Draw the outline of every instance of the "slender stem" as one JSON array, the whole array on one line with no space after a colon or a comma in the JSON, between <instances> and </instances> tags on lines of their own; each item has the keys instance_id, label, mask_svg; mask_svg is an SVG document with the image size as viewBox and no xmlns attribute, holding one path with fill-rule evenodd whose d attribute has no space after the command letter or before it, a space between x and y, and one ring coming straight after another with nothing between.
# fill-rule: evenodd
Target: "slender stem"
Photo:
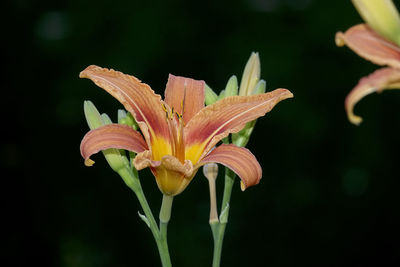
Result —
<instances>
[{"instance_id":1,"label":"slender stem","mask_svg":"<svg viewBox=\"0 0 400 267\"><path fill-rule=\"evenodd\" d=\"M171 215L171 211L173 200L173 196L171 196L163 195L163 198L159 216L160 222L160 230L159 243L160 241L159 251L161 258L165 260L162 263L164 267L168 266L172 266L171 264L169 251L167 241L167 228Z\"/></svg>"},{"instance_id":2,"label":"slender stem","mask_svg":"<svg viewBox=\"0 0 400 267\"><path fill-rule=\"evenodd\" d=\"M159 216L160 222L167 223L169 222L171 215L171 211L173 200L173 196L169 196L164 194L163 196L162 203Z\"/></svg>"},{"instance_id":3,"label":"slender stem","mask_svg":"<svg viewBox=\"0 0 400 267\"><path fill-rule=\"evenodd\" d=\"M221 213L218 221L210 221L210 225L212 230L214 242L213 262L212 267L219 267L220 265L222 250L224 236L226 227L228 220L230 204L231 195L234 182L236 175L233 171L228 168L225 168L225 182L224 191L221 208ZM248 123L244 130L241 131L239 135L232 136L232 143L240 147L244 147L248 142L251 134L254 128L256 120ZM229 138L226 138L222 141L225 143L229 143Z\"/></svg>"},{"instance_id":4,"label":"slender stem","mask_svg":"<svg viewBox=\"0 0 400 267\"><path fill-rule=\"evenodd\" d=\"M214 243L213 260L212 267L219 267L220 265L222 251L223 239L225 231L226 225L226 223L219 223L218 226L216 233L215 231Z\"/></svg>"},{"instance_id":5,"label":"slender stem","mask_svg":"<svg viewBox=\"0 0 400 267\"><path fill-rule=\"evenodd\" d=\"M219 267L220 265L222 250L224 236L227 222L228 222L229 208L229 204L231 196L232 189L234 182L235 177L235 173L229 169L225 167L225 184L223 198L221 208L221 213L219 222L210 223L211 228L213 233L214 241L213 263L212 266L215 267Z\"/></svg>"},{"instance_id":6,"label":"slender stem","mask_svg":"<svg viewBox=\"0 0 400 267\"><path fill-rule=\"evenodd\" d=\"M236 175L233 171L226 167L225 170L225 182L223 198L221 208L221 213L225 209L227 208L226 212L230 211L229 210L229 206L231 195L232 190L234 182ZM228 217L226 214L226 218Z\"/></svg>"},{"instance_id":7,"label":"slender stem","mask_svg":"<svg viewBox=\"0 0 400 267\"><path fill-rule=\"evenodd\" d=\"M160 220L160 229L159 229L143 192L139 178L136 170L132 170L131 168L123 168L117 171L128 187L132 189L136 195L142 208L145 215L145 219L148 223L149 228L150 228L155 240L157 244L158 249L163 267L170 267L172 266L169 253L168 248L166 237L166 228ZM164 197L163 202L161 210L163 210L163 206L168 206L169 212L169 217L171 212L172 198L169 205L164 205Z\"/></svg>"}]
</instances>

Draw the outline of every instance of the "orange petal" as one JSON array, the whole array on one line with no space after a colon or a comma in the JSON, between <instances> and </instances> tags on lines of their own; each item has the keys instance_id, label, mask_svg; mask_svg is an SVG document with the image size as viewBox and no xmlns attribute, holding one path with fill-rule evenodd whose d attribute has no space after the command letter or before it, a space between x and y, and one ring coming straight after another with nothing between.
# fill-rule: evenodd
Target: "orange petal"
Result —
<instances>
[{"instance_id":1,"label":"orange petal","mask_svg":"<svg viewBox=\"0 0 400 267\"><path fill-rule=\"evenodd\" d=\"M115 124L109 124L95 129L88 132L84 137L81 143L80 148L82 157L85 159L85 163L94 163L90 160L90 156L102 150L112 148L123 149L135 152L141 152L149 149L141 134L134 130L130 126Z\"/></svg>"},{"instance_id":2,"label":"orange petal","mask_svg":"<svg viewBox=\"0 0 400 267\"><path fill-rule=\"evenodd\" d=\"M222 144L213 150L205 157L201 160L200 164L203 165L207 163L213 162L222 164L234 171L240 178L242 182L241 187L243 191L248 187L258 184L262 176L262 170L260 165L257 160L254 156L248 149L230 144Z\"/></svg>"},{"instance_id":3,"label":"orange petal","mask_svg":"<svg viewBox=\"0 0 400 267\"><path fill-rule=\"evenodd\" d=\"M395 44L383 38L365 24L360 24L350 28L344 33L340 32L336 33L335 41L338 46L346 45L356 53L360 56L376 64L381 65L388 65L395 68L400 68L400 48Z\"/></svg>"},{"instance_id":4,"label":"orange petal","mask_svg":"<svg viewBox=\"0 0 400 267\"><path fill-rule=\"evenodd\" d=\"M178 113L183 115L184 122L188 123L192 117L204 107L205 91L204 93L205 82L183 77L175 76L170 74L168 80L165 92L165 102Z\"/></svg>"},{"instance_id":5,"label":"orange petal","mask_svg":"<svg viewBox=\"0 0 400 267\"><path fill-rule=\"evenodd\" d=\"M186 159L190 159L194 163L198 161L203 156L219 141L230 133L234 133L239 131L245 126L247 122L251 121L263 116L273 108L276 104L282 100L293 97L292 93L286 89L277 89L272 92L249 96L236 96L228 97L204 108L192 118L185 128Z\"/></svg>"},{"instance_id":6,"label":"orange petal","mask_svg":"<svg viewBox=\"0 0 400 267\"><path fill-rule=\"evenodd\" d=\"M138 79L136 77L124 74L120 72L92 65L88 67L80 73L80 78L90 78L95 84L104 89L123 104L126 110L127 110L133 114L148 144L150 144L150 135L164 136L167 140L169 137L168 127L166 123L166 115L162 105L161 96L154 93L154 92L148 85L143 83Z\"/></svg>"},{"instance_id":7,"label":"orange petal","mask_svg":"<svg viewBox=\"0 0 400 267\"><path fill-rule=\"evenodd\" d=\"M353 113L354 105L361 100L365 96L374 92L380 92L384 89L400 88L400 71L392 68L383 68L377 70L368 76L362 78L353 90L347 95L345 102L345 107L349 121L354 124L358 125L362 122L362 118L358 116Z\"/></svg>"}]
</instances>

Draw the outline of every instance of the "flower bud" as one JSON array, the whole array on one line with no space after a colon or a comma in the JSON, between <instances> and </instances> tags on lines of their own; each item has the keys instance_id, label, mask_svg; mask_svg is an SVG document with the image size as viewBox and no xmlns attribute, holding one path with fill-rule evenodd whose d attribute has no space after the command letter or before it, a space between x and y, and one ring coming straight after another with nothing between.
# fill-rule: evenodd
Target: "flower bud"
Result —
<instances>
[{"instance_id":1,"label":"flower bud","mask_svg":"<svg viewBox=\"0 0 400 267\"><path fill-rule=\"evenodd\" d=\"M126 112L125 110L119 109L118 112L118 123L120 124L127 125L133 127L134 130L137 130L138 128L138 126L135 120L130 112Z\"/></svg>"},{"instance_id":2,"label":"flower bud","mask_svg":"<svg viewBox=\"0 0 400 267\"><path fill-rule=\"evenodd\" d=\"M214 104L218 99L218 95L206 84L205 85L205 104L208 105Z\"/></svg>"},{"instance_id":3,"label":"flower bud","mask_svg":"<svg viewBox=\"0 0 400 267\"><path fill-rule=\"evenodd\" d=\"M239 95L242 96L247 96L252 94L254 88L258 82L260 78L260 62L258 53L254 52L253 51L246 65L243 73L239 90Z\"/></svg>"},{"instance_id":4,"label":"flower bud","mask_svg":"<svg viewBox=\"0 0 400 267\"><path fill-rule=\"evenodd\" d=\"M125 110L121 109L119 109L118 112L118 123L121 124L128 125L127 123L126 116L127 114Z\"/></svg>"},{"instance_id":5,"label":"flower bud","mask_svg":"<svg viewBox=\"0 0 400 267\"><path fill-rule=\"evenodd\" d=\"M231 76L227 83L226 87L225 88L225 97L231 96L235 96L238 95L238 83L237 78L234 74L233 76Z\"/></svg>"},{"instance_id":6,"label":"flower bud","mask_svg":"<svg viewBox=\"0 0 400 267\"><path fill-rule=\"evenodd\" d=\"M266 89L266 82L264 80L260 80L257 84L253 90L252 95L261 94L265 93Z\"/></svg>"},{"instance_id":7,"label":"flower bud","mask_svg":"<svg viewBox=\"0 0 400 267\"><path fill-rule=\"evenodd\" d=\"M100 114L94 105L91 101L84 101L84 111L87 122L91 130L98 128L107 124L111 124L112 122L108 115L104 113L101 116ZM122 155L118 149L111 148L111 149L104 150L102 151L107 161L113 170L117 172L123 168L130 165L126 157Z\"/></svg>"},{"instance_id":8,"label":"flower bud","mask_svg":"<svg viewBox=\"0 0 400 267\"><path fill-rule=\"evenodd\" d=\"M218 97L218 100L224 99L226 96L226 94L225 90L221 90L221 91Z\"/></svg>"},{"instance_id":9,"label":"flower bud","mask_svg":"<svg viewBox=\"0 0 400 267\"><path fill-rule=\"evenodd\" d=\"M84 111L85 117L90 129L92 130L99 127L103 125L103 122L100 114L94 105L91 101L84 101Z\"/></svg>"}]
</instances>

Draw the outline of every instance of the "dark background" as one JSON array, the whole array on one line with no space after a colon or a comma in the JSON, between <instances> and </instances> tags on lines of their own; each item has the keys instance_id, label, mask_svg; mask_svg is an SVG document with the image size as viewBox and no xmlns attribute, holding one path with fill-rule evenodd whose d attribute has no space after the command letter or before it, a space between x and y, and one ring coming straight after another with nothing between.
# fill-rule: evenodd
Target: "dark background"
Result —
<instances>
[{"instance_id":1,"label":"dark background","mask_svg":"<svg viewBox=\"0 0 400 267\"><path fill-rule=\"evenodd\" d=\"M241 193L237 180L232 196L230 219L226 233L221 266L387 266L400 264L399 174L395 164L399 159L400 91L392 90L366 97L356 107L355 112L363 116L364 121L358 128L347 121L344 110L344 98L361 77L370 73L378 67L358 57L349 49L335 47L334 34L362 21L350 1L285 0L201 1L37 1L17 0L4 3L1 17L3 52L2 105L3 139L1 147L2 179L1 210L3 226L1 262L8 266L160 266L156 245L149 230L137 216L140 207L134 195L108 166L101 155L95 156L96 164L90 168L85 167L79 152L79 142L88 129L83 114L83 100L92 100L101 112L106 112L115 120L120 103L89 81L78 78L79 71L92 64L113 68L134 75L150 85L162 95L169 73L205 80L216 91L223 89L230 76L235 73L240 79L245 64L252 50L260 53L263 79L267 81L267 90L283 87L291 90L296 97L281 103L259 121L248 147L258 158L263 168L263 179L259 185ZM208 185L200 172L185 191L175 198L172 219L169 226L169 245L174 266L211 266L212 252L212 238L208 223ZM161 195L149 170L141 171L141 180L154 214L158 216ZM223 187L222 175L218 182L220 201Z\"/></svg>"}]
</instances>

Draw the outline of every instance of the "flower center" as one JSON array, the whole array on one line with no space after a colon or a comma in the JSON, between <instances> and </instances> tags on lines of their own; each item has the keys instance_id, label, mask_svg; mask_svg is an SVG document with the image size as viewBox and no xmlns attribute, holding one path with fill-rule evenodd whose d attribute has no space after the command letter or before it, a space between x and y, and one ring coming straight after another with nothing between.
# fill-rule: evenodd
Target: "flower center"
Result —
<instances>
[{"instance_id":1,"label":"flower center","mask_svg":"<svg viewBox=\"0 0 400 267\"><path fill-rule=\"evenodd\" d=\"M174 156L182 163L184 163L185 159L185 146L183 138L184 121L183 118L183 107L182 110L182 114L179 113L175 111L173 107L170 111L163 104L163 107L166 113L166 118L168 126L169 131L171 148L172 154Z\"/></svg>"}]
</instances>

